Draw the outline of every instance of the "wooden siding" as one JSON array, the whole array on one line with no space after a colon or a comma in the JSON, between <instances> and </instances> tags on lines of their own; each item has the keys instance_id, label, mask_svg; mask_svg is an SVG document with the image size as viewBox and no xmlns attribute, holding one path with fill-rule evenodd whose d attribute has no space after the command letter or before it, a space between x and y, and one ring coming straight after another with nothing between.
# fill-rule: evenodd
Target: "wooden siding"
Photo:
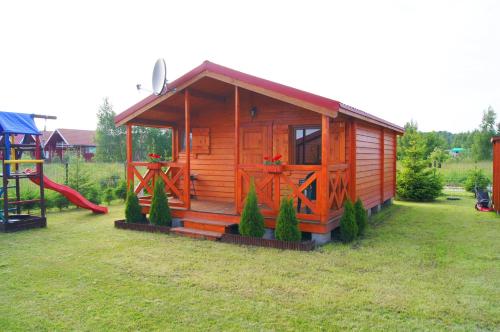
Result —
<instances>
[{"instance_id":1,"label":"wooden siding","mask_svg":"<svg viewBox=\"0 0 500 332\"><path fill-rule=\"evenodd\" d=\"M394 190L395 186L394 181L395 177L394 176L395 168L394 170L395 148L395 137L394 133L390 131L384 130L384 161L383 194L383 199L384 201L393 197L394 197Z\"/></svg>"},{"instance_id":2,"label":"wooden siding","mask_svg":"<svg viewBox=\"0 0 500 332\"><path fill-rule=\"evenodd\" d=\"M361 198L366 208L371 208L381 203L382 199L381 194L381 131L380 127L374 127L361 123L357 123L356 132L356 196Z\"/></svg>"}]
</instances>

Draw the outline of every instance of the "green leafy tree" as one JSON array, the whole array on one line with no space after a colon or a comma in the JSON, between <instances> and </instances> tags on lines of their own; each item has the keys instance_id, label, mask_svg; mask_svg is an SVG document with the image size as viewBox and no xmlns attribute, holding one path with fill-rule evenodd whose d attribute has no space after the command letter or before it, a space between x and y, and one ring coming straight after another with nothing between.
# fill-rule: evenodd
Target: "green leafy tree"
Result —
<instances>
[{"instance_id":1,"label":"green leafy tree","mask_svg":"<svg viewBox=\"0 0 500 332\"><path fill-rule=\"evenodd\" d=\"M265 231L264 218L259 209L258 204L257 195L255 189L253 178L252 178L247 196L245 202L241 217L239 226L239 230L240 234L245 236L260 237L264 235Z\"/></svg>"},{"instance_id":2,"label":"green leafy tree","mask_svg":"<svg viewBox=\"0 0 500 332\"><path fill-rule=\"evenodd\" d=\"M300 241L301 237L301 233L298 226L298 222L293 204L293 199L282 198L280 208L279 214L276 221L275 235L276 239L284 241Z\"/></svg>"},{"instance_id":3,"label":"green leafy tree","mask_svg":"<svg viewBox=\"0 0 500 332\"><path fill-rule=\"evenodd\" d=\"M362 199L358 198L355 203L354 206L355 218L358 229L358 235L360 236L364 235L368 220L368 217L367 212L363 204Z\"/></svg>"},{"instance_id":4,"label":"green leafy tree","mask_svg":"<svg viewBox=\"0 0 500 332\"><path fill-rule=\"evenodd\" d=\"M421 134L419 133L417 123L412 120L404 125L405 133L403 136L398 136L397 151L397 158L400 160L404 158L407 150L410 145L410 141L418 139L423 145L423 141L421 139Z\"/></svg>"},{"instance_id":5,"label":"green leafy tree","mask_svg":"<svg viewBox=\"0 0 500 332\"><path fill-rule=\"evenodd\" d=\"M424 139L424 158L429 158L433 151L437 149L443 150L447 148L448 144L444 137L437 132L432 131L434 132L423 133L422 135Z\"/></svg>"},{"instance_id":6,"label":"green leafy tree","mask_svg":"<svg viewBox=\"0 0 500 332\"><path fill-rule=\"evenodd\" d=\"M133 223L146 223L146 219L142 213L138 198L133 189L133 184L131 184L129 189L127 193L126 205L125 210L125 218L126 222Z\"/></svg>"},{"instance_id":7,"label":"green leafy tree","mask_svg":"<svg viewBox=\"0 0 500 332\"><path fill-rule=\"evenodd\" d=\"M168 205L168 199L164 187L165 185L160 177L155 184L154 189L149 218L151 224L162 226L171 226L172 221L170 209Z\"/></svg>"},{"instance_id":8,"label":"green leafy tree","mask_svg":"<svg viewBox=\"0 0 500 332\"><path fill-rule=\"evenodd\" d=\"M481 190L485 190L490 183L490 181L483 171L484 170L482 170L478 168L474 168L474 169L468 171L467 174L464 185L466 191L473 192L476 187Z\"/></svg>"},{"instance_id":9,"label":"green leafy tree","mask_svg":"<svg viewBox=\"0 0 500 332\"><path fill-rule=\"evenodd\" d=\"M99 108L97 114L97 124L95 142L96 140L96 152L95 159L96 161L111 162L120 162L124 161L126 157L125 146L125 128L122 126L116 128L114 121L116 114L113 109L113 107L110 103L108 98L104 98L103 102Z\"/></svg>"},{"instance_id":10,"label":"green leafy tree","mask_svg":"<svg viewBox=\"0 0 500 332\"><path fill-rule=\"evenodd\" d=\"M445 152L445 151L438 147L436 147L432 152L428 158L431 163L432 167L442 168L441 167L443 162L444 162L449 158L449 154Z\"/></svg>"},{"instance_id":11,"label":"green leafy tree","mask_svg":"<svg viewBox=\"0 0 500 332\"><path fill-rule=\"evenodd\" d=\"M354 207L350 199L347 199L344 204L344 211L340 221L340 235L343 242L350 242L354 240L358 235L358 227L356 221Z\"/></svg>"},{"instance_id":12,"label":"green leafy tree","mask_svg":"<svg viewBox=\"0 0 500 332\"><path fill-rule=\"evenodd\" d=\"M423 155L423 146L420 141L421 137L415 136L412 141L410 141L405 154L405 157L402 161L402 166L401 170L397 172L397 193L398 197L405 200L424 201L428 201L433 200L439 196L443 187L441 177L433 170L427 167L427 161L424 160Z\"/></svg>"}]
</instances>

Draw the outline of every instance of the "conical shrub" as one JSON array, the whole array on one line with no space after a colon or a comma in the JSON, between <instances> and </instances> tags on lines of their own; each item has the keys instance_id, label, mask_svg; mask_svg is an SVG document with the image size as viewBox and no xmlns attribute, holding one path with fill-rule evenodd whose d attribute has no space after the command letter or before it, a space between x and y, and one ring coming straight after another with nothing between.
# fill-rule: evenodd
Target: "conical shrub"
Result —
<instances>
[{"instance_id":1,"label":"conical shrub","mask_svg":"<svg viewBox=\"0 0 500 332\"><path fill-rule=\"evenodd\" d=\"M258 204L257 195L255 189L254 180L252 178L247 196L245 202L240 221L239 228L239 233L244 236L261 237L264 235L265 231L264 218L259 209Z\"/></svg>"},{"instance_id":2,"label":"conical shrub","mask_svg":"<svg viewBox=\"0 0 500 332\"><path fill-rule=\"evenodd\" d=\"M358 198L355 203L354 206L355 218L358 229L358 236L360 236L364 235L367 224L367 222L368 218L367 213L360 198Z\"/></svg>"},{"instance_id":3,"label":"conical shrub","mask_svg":"<svg viewBox=\"0 0 500 332\"><path fill-rule=\"evenodd\" d=\"M353 241L357 237L358 233L358 228L355 217L354 207L350 199L347 199L344 204L344 211L340 221L340 233L342 241L347 243Z\"/></svg>"},{"instance_id":4,"label":"conical shrub","mask_svg":"<svg viewBox=\"0 0 500 332\"><path fill-rule=\"evenodd\" d=\"M280 206L279 214L276 222L275 235L276 239L284 241L300 241L301 237L301 233L298 226L298 222L293 204L293 199L282 198Z\"/></svg>"},{"instance_id":5,"label":"conical shrub","mask_svg":"<svg viewBox=\"0 0 500 332\"><path fill-rule=\"evenodd\" d=\"M164 184L161 178L158 178L155 185L152 200L150 211L149 219L151 224L162 226L171 226L172 221L170 209L168 205L168 199L164 189Z\"/></svg>"},{"instance_id":6,"label":"conical shrub","mask_svg":"<svg viewBox=\"0 0 500 332\"><path fill-rule=\"evenodd\" d=\"M125 210L125 216L126 222L133 223L145 223L146 221L144 216L142 213L138 198L133 189L133 184L131 184L127 193L126 205Z\"/></svg>"}]
</instances>

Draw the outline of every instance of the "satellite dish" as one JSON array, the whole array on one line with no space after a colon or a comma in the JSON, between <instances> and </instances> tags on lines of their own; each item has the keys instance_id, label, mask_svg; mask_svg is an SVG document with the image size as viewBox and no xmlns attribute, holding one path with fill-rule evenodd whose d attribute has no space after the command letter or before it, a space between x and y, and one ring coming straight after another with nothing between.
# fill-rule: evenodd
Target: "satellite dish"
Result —
<instances>
[{"instance_id":1,"label":"satellite dish","mask_svg":"<svg viewBox=\"0 0 500 332\"><path fill-rule=\"evenodd\" d=\"M152 81L153 93L156 95L161 95L167 92L166 66L164 59L161 58L156 61L154 68L152 77Z\"/></svg>"}]
</instances>

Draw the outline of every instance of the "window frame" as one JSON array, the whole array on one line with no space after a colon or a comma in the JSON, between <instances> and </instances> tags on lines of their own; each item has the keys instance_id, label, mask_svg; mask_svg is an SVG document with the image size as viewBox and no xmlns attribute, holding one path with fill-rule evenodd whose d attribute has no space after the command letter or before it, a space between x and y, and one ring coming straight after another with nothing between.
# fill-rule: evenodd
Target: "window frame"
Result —
<instances>
[{"instance_id":1,"label":"window frame","mask_svg":"<svg viewBox=\"0 0 500 332\"><path fill-rule=\"evenodd\" d=\"M297 154L296 147L296 131L300 129L304 130L304 136L307 129L318 129L321 137L322 128L321 124L307 124L303 125L294 125L290 126L291 130L290 129L289 140L290 144L289 145L289 149L290 153L289 162L292 165L322 165L321 154L319 156L319 163L298 163L296 158ZM322 143L320 139L320 151ZM303 153L303 157L306 155ZM305 149L305 144L304 147Z\"/></svg>"}]
</instances>

